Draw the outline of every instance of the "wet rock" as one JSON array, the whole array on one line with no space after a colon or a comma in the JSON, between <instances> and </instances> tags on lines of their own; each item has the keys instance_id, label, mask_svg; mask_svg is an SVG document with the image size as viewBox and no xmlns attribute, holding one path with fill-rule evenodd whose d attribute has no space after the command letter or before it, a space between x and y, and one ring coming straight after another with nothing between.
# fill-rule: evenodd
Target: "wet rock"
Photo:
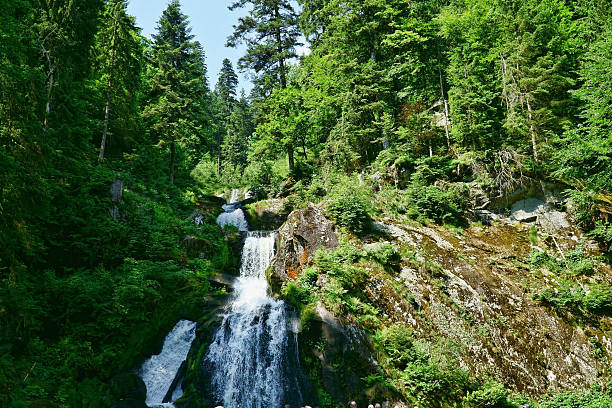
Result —
<instances>
[{"instance_id":1,"label":"wet rock","mask_svg":"<svg viewBox=\"0 0 612 408\"><path fill-rule=\"evenodd\" d=\"M533 197L518 201L512 205L511 210L511 219L517 221L526 223L533 222L537 220L539 214L546 212L548 208L545 202L539 199Z\"/></svg>"},{"instance_id":2,"label":"wet rock","mask_svg":"<svg viewBox=\"0 0 612 408\"><path fill-rule=\"evenodd\" d=\"M125 373L114 376L111 380L109 386L111 397L113 402L112 405L113 408L144 408L148 407L145 403L146 395L146 386L140 377L133 373Z\"/></svg>"},{"instance_id":3,"label":"wet rock","mask_svg":"<svg viewBox=\"0 0 612 408\"><path fill-rule=\"evenodd\" d=\"M372 375L382 375L377 363L372 357L372 351L369 340L365 332L355 323L338 319L319 302L315 307L303 314L301 331L299 338L300 348L319 362L314 364L317 371L316 375L327 393L336 401L356 400L359 406L366 406L373 398L384 399L391 395L372 390L368 390L363 378ZM324 339L324 345L320 344Z\"/></svg>"},{"instance_id":4,"label":"wet rock","mask_svg":"<svg viewBox=\"0 0 612 408\"><path fill-rule=\"evenodd\" d=\"M278 245L277 252L269 271L269 279L270 285L274 292L277 292L286 280L296 278L304 267L311 261L317 249L322 248L331 249L338 246L338 237L333 223L324 216L319 208L311 203L308 207L293 211L278 232Z\"/></svg>"}]
</instances>

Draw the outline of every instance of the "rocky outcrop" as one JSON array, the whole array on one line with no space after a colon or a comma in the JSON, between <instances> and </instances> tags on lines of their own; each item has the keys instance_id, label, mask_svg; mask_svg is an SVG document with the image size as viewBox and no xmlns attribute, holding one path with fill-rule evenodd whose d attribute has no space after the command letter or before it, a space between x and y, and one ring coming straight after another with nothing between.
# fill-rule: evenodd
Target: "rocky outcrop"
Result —
<instances>
[{"instance_id":1,"label":"rocky outcrop","mask_svg":"<svg viewBox=\"0 0 612 408\"><path fill-rule=\"evenodd\" d=\"M246 219L249 225L251 230L262 230L269 231L279 229L287 217L288 213L286 209L286 200L278 199L269 199L267 200L247 203L245 199L242 207Z\"/></svg>"},{"instance_id":2,"label":"rocky outcrop","mask_svg":"<svg viewBox=\"0 0 612 408\"><path fill-rule=\"evenodd\" d=\"M146 394L146 386L140 377L133 373L123 373L112 378L109 385L110 398L112 402L111 406L114 408L145 408L148 406L145 404Z\"/></svg>"},{"instance_id":3,"label":"rocky outcrop","mask_svg":"<svg viewBox=\"0 0 612 408\"><path fill-rule=\"evenodd\" d=\"M556 277L542 272L530 271L524 261L535 246L547 246L543 241L532 242L529 224L496 223L491 226L472 226L460 235L446 229L377 223L377 229L395 244L411 247L417 258L411 265L404 264L398 276L393 276L381 270L372 270L364 289L371 301L391 323L410 326L418 338L430 339L437 336L460 347L460 364L480 376L491 376L511 388L534 395L569 389L583 389L596 382L607 369L605 359L596 357L595 343L603 355L612 355L612 333L607 329L612 323L612 319L603 316L599 322L590 322L551 309L535 300L532 295ZM559 234L549 249L553 253L571 250L579 240L570 232ZM603 268L600 276L606 281L612 281L609 269ZM563 219L550 221L563 225ZM543 220L539 213L538 222L548 222Z\"/></svg>"},{"instance_id":4,"label":"rocky outcrop","mask_svg":"<svg viewBox=\"0 0 612 408\"><path fill-rule=\"evenodd\" d=\"M118 205L122 202L123 187L123 183L120 179L115 179L111 185L110 190L111 200L113 204L110 210L110 214L112 218L116 221L120 221L120 214Z\"/></svg>"},{"instance_id":5,"label":"rocky outcrop","mask_svg":"<svg viewBox=\"0 0 612 408\"><path fill-rule=\"evenodd\" d=\"M111 185L110 190L111 199L113 203L120 203L122 199L123 188L123 184L122 180L116 179L115 179Z\"/></svg>"},{"instance_id":6,"label":"rocky outcrop","mask_svg":"<svg viewBox=\"0 0 612 408\"><path fill-rule=\"evenodd\" d=\"M343 401L356 400L359 406L366 406L374 399L382 400L394 398L389 390L368 388L363 378L375 375L383 375L372 355L371 344L367 335L356 323L349 320L342 321L331 313L319 302L315 307L302 312L301 325L299 339L300 348L304 354L309 356L308 364L312 376L320 380L320 384L331 397L333 401Z\"/></svg>"},{"instance_id":7,"label":"rocky outcrop","mask_svg":"<svg viewBox=\"0 0 612 408\"><path fill-rule=\"evenodd\" d=\"M297 277L300 272L312 259L317 249L322 248L330 249L338 246L338 237L333 223L324 216L319 208L311 203L306 208L293 211L278 232L278 241L276 255L269 270L269 283L274 292L278 292L284 281Z\"/></svg>"}]
</instances>

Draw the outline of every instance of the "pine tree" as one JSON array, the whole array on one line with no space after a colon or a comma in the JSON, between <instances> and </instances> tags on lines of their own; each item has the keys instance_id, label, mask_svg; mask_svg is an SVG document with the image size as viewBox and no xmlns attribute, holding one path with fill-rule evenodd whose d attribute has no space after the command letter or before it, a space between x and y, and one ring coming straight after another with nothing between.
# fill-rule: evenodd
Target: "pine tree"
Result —
<instances>
[{"instance_id":1,"label":"pine tree","mask_svg":"<svg viewBox=\"0 0 612 408\"><path fill-rule=\"evenodd\" d=\"M295 49L299 44L298 16L289 0L237 0L230 6L230 10L244 7L249 3L253 7L248 16L240 18L238 25L234 25L234 33L227 39L227 46L235 47L238 43L245 43L247 47L246 55L239 59L239 64L240 69L252 69L258 76L254 83L260 87L263 95L268 94L277 85L284 89L287 85L287 67L288 61L297 56Z\"/></svg>"},{"instance_id":2,"label":"pine tree","mask_svg":"<svg viewBox=\"0 0 612 408\"><path fill-rule=\"evenodd\" d=\"M152 128L158 136L158 147L168 146L170 151L169 174L170 183L174 183L177 148L177 144L201 145L199 135L202 131L201 127L206 116L206 99L207 95L206 70L203 51L199 43L193 40L187 17L181 12L179 0L172 0L162 14L157 26L157 33L154 37L152 60L154 72L151 82L151 100L145 115L152 120Z\"/></svg>"},{"instance_id":3,"label":"pine tree","mask_svg":"<svg viewBox=\"0 0 612 408\"><path fill-rule=\"evenodd\" d=\"M236 102L227 122L227 135L223 145L223 156L226 162L230 164L233 168L243 169L246 165L247 153L247 149L249 145L250 139L254 131L254 126L253 117L250 104L243 91L240 99Z\"/></svg>"},{"instance_id":4,"label":"pine tree","mask_svg":"<svg viewBox=\"0 0 612 408\"><path fill-rule=\"evenodd\" d=\"M217 92L226 106L228 115L231 112L233 105L236 101L236 90L238 83L238 77L234 70L231 61L226 58L223 60L216 88Z\"/></svg>"},{"instance_id":5,"label":"pine tree","mask_svg":"<svg viewBox=\"0 0 612 408\"><path fill-rule=\"evenodd\" d=\"M268 96L277 87L286 88L288 81L288 62L293 58L297 57L296 48L299 44L298 16L289 0L237 0L230 6L230 10L246 6L248 4L253 5L248 16L240 18L238 25L234 25L234 33L227 39L227 46L235 47L238 43L245 43L247 47L246 55L239 59L239 68L253 70L256 75L255 84L258 93L263 96ZM289 167L292 171L294 167L294 146L288 143L287 150Z\"/></svg>"},{"instance_id":6,"label":"pine tree","mask_svg":"<svg viewBox=\"0 0 612 408\"><path fill-rule=\"evenodd\" d=\"M215 132L216 138L216 144L215 148L217 152L217 172L221 173L221 166L223 158L224 145L226 145L230 137L230 133L229 119L234 107L236 103L236 88L238 84L238 78L234 70L230 60L226 58L223 61L217 84L215 90L215 116L218 125Z\"/></svg>"}]
</instances>

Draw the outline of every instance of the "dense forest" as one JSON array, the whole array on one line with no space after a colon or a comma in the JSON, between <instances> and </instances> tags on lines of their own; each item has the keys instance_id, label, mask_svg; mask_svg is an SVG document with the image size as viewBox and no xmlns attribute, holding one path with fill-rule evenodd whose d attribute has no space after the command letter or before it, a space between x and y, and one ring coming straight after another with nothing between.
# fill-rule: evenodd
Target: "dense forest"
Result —
<instances>
[{"instance_id":1,"label":"dense forest","mask_svg":"<svg viewBox=\"0 0 612 408\"><path fill-rule=\"evenodd\" d=\"M205 45L196 41L178 0L171 0L158 21L154 38L144 38L124 0L6 0L0 12L0 406L18 407L111 406L119 375L133 369L158 346L160 339L178 319L196 316L214 293L207 276L235 268L238 261L232 248L235 231L222 231L214 222L220 206L215 196L233 188L250 189L254 199L283 198L286 212L323 202L329 217L350 236L367 236L373 217L388 217L460 229L478 221L472 211L537 180L563 184L563 197L571 202L573 222L601 247L601 262L609 264L612 257L612 6L611 0L277 0L236 0L228 6L249 11L237 21L226 46L246 45L246 52L235 67L225 58L219 77L208 83ZM612 403L609 370L591 389L544 396L528 396L457 369L438 366L422 354L407 354L413 342L390 330L377 332L381 352L406 363L389 370L388 387L422 406L511 407L527 401L542 407L605 407ZM547 303L603 316L612 314L612 285L598 281L596 293L563 303L551 294ZM338 267L357 256L344 247L326 257L321 255L311 270ZM308 285L285 287L283 293L298 306L308 303ZM239 93L237 69L253 75L252 93ZM192 220L196 208L206 220L198 226ZM196 251L186 241L200 243Z\"/></svg>"}]
</instances>

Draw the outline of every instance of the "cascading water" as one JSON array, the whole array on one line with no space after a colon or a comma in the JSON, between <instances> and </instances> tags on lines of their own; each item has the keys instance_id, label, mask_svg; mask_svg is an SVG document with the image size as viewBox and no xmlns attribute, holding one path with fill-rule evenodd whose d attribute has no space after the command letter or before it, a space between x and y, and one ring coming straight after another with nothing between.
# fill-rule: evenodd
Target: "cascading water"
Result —
<instances>
[{"instance_id":1,"label":"cascading water","mask_svg":"<svg viewBox=\"0 0 612 408\"><path fill-rule=\"evenodd\" d=\"M248 224L246 220L243 212L240 207L241 203L237 201L239 196L239 190L232 190L232 192L229 203L222 206L224 212L219 215L216 220L217 224L223 228L229 225L235 226L240 231L244 232L248 231Z\"/></svg>"},{"instance_id":2,"label":"cascading water","mask_svg":"<svg viewBox=\"0 0 612 408\"><path fill-rule=\"evenodd\" d=\"M240 190L238 189L233 189L230 195L229 203L234 203L239 201Z\"/></svg>"},{"instance_id":3,"label":"cascading water","mask_svg":"<svg viewBox=\"0 0 612 408\"><path fill-rule=\"evenodd\" d=\"M171 403L167 404L163 404L165 398L178 372L181 365L185 360L195 336L196 323L188 320L180 320L166 337L160 354L154 355L143 363L138 373L143 380L147 389L146 404L151 407L162 406L166 406L173 407ZM172 392L171 401L175 401L183 394L179 384Z\"/></svg>"},{"instance_id":4,"label":"cascading water","mask_svg":"<svg viewBox=\"0 0 612 408\"><path fill-rule=\"evenodd\" d=\"M301 393L303 379L297 356L297 344L294 336L289 334L295 329L284 301L269 297L265 271L274 255L274 233L262 232L248 232L244 243L239 277L236 282L234 295L219 328L213 337L207 353L202 362L203 368L209 378L209 393L213 404L218 404L233 408L250 408L279 407L287 403L296 406L303 403Z\"/></svg>"}]
</instances>

